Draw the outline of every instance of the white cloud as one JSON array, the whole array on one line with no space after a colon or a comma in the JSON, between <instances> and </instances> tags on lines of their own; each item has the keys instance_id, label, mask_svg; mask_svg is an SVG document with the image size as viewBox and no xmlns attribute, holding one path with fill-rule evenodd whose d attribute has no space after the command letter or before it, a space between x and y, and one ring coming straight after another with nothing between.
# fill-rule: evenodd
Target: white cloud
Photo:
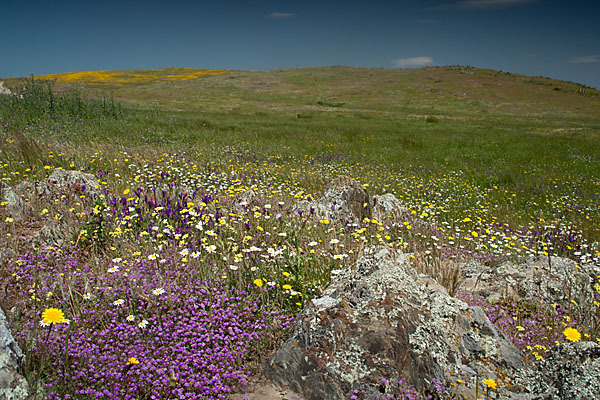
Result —
<instances>
[{"instance_id":1,"label":"white cloud","mask_svg":"<svg viewBox=\"0 0 600 400\"><path fill-rule=\"evenodd\" d=\"M285 12L273 12L267 16L270 18L277 19L282 19L291 18L295 16L297 14Z\"/></svg>"},{"instance_id":2,"label":"white cloud","mask_svg":"<svg viewBox=\"0 0 600 400\"><path fill-rule=\"evenodd\" d=\"M570 60L571 63L600 63L600 55L589 55L591 56L587 56L577 57Z\"/></svg>"},{"instance_id":3,"label":"white cloud","mask_svg":"<svg viewBox=\"0 0 600 400\"><path fill-rule=\"evenodd\" d=\"M431 64L435 61L430 57L413 57L411 58L401 58L393 60L392 64L398 67L414 67L423 66L429 64Z\"/></svg>"},{"instance_id":4,"label":"white cloud","mask_svg":"<svg viewBox=\"0 0 600 400\"><path fill-rule=\"evenodd\" d=\"M469 9L487 9L507 7L531 3L533 3L541 0L461 0L456 2L443 4L427 8L429 10L440 10L452 8Z\"/></svg>"}]
</instances>

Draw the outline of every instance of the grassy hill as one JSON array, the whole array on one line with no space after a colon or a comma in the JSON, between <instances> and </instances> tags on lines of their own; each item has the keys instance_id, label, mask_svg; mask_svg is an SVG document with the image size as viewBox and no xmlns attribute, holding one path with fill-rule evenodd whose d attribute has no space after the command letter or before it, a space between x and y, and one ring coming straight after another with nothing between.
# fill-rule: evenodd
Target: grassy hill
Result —
<instances>
[{"instance_id":1,"label":"grassy hill","mask_svg":"<svg viewBox=\"0 0 600 400\"><path fill-rule=\"evenodd\" d=\"M141 110L166 112L169 116L168 126L161 124L167 138L174 140L182 136L187 141L231 143L236 142L259 142L263 148L279 151L293 140L293 148L286 150L297 154L322 152L334 145L337 150L380 162L413 164L418 163L426 167L461 167L478 158L491 161L498 157L516 157L515 162L528 164L528 160L550 155L559 162L569 158L574 147L586 153L584 157L597 157L598 135L600 128L600 92L574 83L466 67L432 67L420 69L394 70L340 67L261 71L219 71L169 68L160 70L97 72L49 75L41 78L56 79L56 87L60 89L76 85L92 96L113 98ZM8 86L16 84L17 80L6 79ZM133 125L128 135L139 134Z\"/></svg>"},{"instance_id":2,"label":"grassy hill","mask_svg":"<svg viewBox=\"0 0 600 400\"><path fill-rule=\"evenodd\" d=\"M438 116L448 118L475 118L483 114L523 116L593 116L600 106L599 91L579 84L540 77L531 77L505 72L458 66L448 67L428 67L420 69L376 69L333 66L329 67L289 69L262 71L237 71L170 68L166 69L127 71L103 71L46 75L37 78L44 79L56 79L59 86L77 84L106 93L112 93L115 97L148 107L156 106L173 111L218 111L224 109L235 109L240 112L273 111L355 112L377 112L400 117ZM16 81L7 79L8 85Z\"/></svg>"},{"instance_id":3,"label":"grassy hill","mask_svg":"<svg viewBox=\"0 0 600 400\"><path fill-rule=\"evenodd\" d=\"M414 69L379 69L332 66L328 67L248 71L206 70L185 68L121 71L96 71L47 75L39 78L53 82L58 93L77 88L79 95L115 101L131 111L123 118L77 127L77 123L46 119L38 130L78 146L105 147L108 143L137 147L142 145L175 149L191 145L220 147L233 145L271 155L301 157L334 153L356 162L393 172L406 171L426 178L458 170L480 186L500 185L504 190L523 193L530 202L540 193L538 189L560 181L565 194L577 191L581 201L596 202L600 176L600 92L575 83L461 66ZM18 87L21 78L5 79L7 86ZM598 229L589 227L590 234L599 240ZM306 183L313 188L319 187L312 177Z\"/></svg>"},{"instance_id":4,"label":"grassy hill","mask_svg":"<svg viewBox=\"0 0 600 400\"><path fill-rule=\"evenodd\" d=\"M129 350L129 342L117 343L106 360L84 354L90 334L101 328L110 337L113 325L125 330L134 319L141 329L160 323L147 299L167 293L175 299L166 312L177 324L185 297L179 287L196 290L200 280L208 279L232 289L247 290L260 309L292 315L327 285L332 273L351 265L366 244L383 244L419 255L421 271L451 264L450 273L440 272L440 281L456 275L460 263L475 258L490 267L534 257L563 256L583 265L600 265L600 91L574 83L460 66L399 70L335 67L258 71L237 71L172 68L156 70L76 72L24 79L3 79L15 96L0 96L0 179L12 187L23 181L41 181L58 168L92 173L105 194L93 200L76 193L57 194L51 201L34 203L21 221L0 207L0 230L11 242L10 262L0 264L0 273L11 295L0 301L5 310L24 303L19 328L39 318L40 304L64 309L78 324L79 356L115 384L115 393L128 390L112 374L110 365ZM364 221L357 226L341 226L293 214L297 201L316 197L325 184L340 174L355 178L372 194L392 192L410 211L399 221ZM590 298L581 298L560 310L550 304L533 304L509 301L484 307L501 307L510 324L503 328L510 337L518 337L525 327L538 326L532 308L551 321L532 338L517 343L531 362L564 337L565 320L590 340L600 339L600 289ZM40 376L57 376L41 355L46 347L78 376L87 377L65 357L60 342L29 335L25 327L18 336L28 355L27 378L33 383ZM74 234L61 249L51 248L39 256L28 247L32 231L50 223L71 224ZM269 332L247 355L235 357L234 367L254 365L282 339L279 332ZM251 188L259 205L233 209L232 201ZM88 318L82 309L111 310L118 305L129 320L101 313ZM76 396L63 377L53 380L53 390ZM92 292L88 282L107 281L104 292ZM155 364L151 344L137 349ZM185 373L199 385L206 380L193 369ZM140 316L125 299L148 306ZM68 302L46 293L75 293ZM160 389L169 392L178 379L169 378ZM75 261L84 268L75 273L67 266ZM131 279L147 282L140 293ZM175 344L164 342L164 352L169 354ZM136 390L149 390L155 377ZM42 285L40 297L29 294ZM134 370L138 355L126 368ZM55 276L69 276L58 283Z\"/></svg>"}]
</instances>

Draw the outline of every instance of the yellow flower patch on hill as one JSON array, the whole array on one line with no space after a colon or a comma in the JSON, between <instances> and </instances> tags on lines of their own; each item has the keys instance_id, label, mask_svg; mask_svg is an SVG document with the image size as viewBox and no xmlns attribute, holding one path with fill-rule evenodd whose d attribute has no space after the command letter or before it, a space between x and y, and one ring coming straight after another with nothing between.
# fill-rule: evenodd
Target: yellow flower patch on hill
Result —
<instances>
[{"instance_id":1,"label":"yellow flower patch on hill","mask_svg":"<svg viewBox=\"0 0 600 400\"><path fill-rule=\"evenodd\" d=\"M37 77L41 79L54 80L61 83L109 83L113 84L142 83L148 83L155 80L176 81L195 79L203 76L220 75L230 72L227 70L205 69L181 68L167 68L167 69L140 71L110 71L106 70L74 72L43 75Z\"/></svg>"}]
</instances>

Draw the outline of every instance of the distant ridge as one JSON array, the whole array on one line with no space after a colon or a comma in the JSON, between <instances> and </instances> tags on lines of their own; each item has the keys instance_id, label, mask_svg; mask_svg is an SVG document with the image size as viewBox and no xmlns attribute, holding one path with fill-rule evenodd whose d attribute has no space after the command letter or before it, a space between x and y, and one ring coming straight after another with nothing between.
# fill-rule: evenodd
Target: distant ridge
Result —
<instances>
[{"instance_id":1,"label":"distant ridge","mask_svg":"<svg viewBox=\"0 0 600 400\"><path fill-rule=\"evenodd\" d=\"M57 88L75 84L82 88L109 93L120 100L133 102L142 107L158 106L164 109L192 111L196 110L239 106L238 102L267 109L287 110L302 115L306 112L348 112L400 114L404 116L425 115L440 118L476 118L483 113L518 115L600 115L600 91L578 83L563 81L541 76L530 76L469 66L452 65L448 66L429 66L417 69L394 69L336 66L246 71L170 67L161 69L74 72L39 76L35 78L56 80ZM18 84L20 78L8 78L4 81L8 87Z\"/></svg>"}]
</instances>

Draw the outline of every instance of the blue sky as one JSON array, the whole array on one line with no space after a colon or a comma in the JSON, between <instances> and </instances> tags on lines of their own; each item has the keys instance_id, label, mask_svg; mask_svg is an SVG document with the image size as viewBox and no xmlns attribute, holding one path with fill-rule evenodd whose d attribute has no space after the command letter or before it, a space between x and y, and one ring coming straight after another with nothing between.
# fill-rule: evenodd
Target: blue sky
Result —
<instances>
[{"instance_id":1,"label":"blue sky","mask_svg":"<svg viewBox=\"0 0 600 400\"><path fill-rule=\"evenodd\" d=\"M105 69L139 69L175 66L186 67L260 70L273 68L336 65L394 68L417 67L425 65L469 65L531 75L538 75L577 82L600 89L600 1L518 0L489 0L355 1L335 2L306 0L302 1L152 1L16 1L11 0L0 9L0 77Z\"/></svg>"}]
</instances>

